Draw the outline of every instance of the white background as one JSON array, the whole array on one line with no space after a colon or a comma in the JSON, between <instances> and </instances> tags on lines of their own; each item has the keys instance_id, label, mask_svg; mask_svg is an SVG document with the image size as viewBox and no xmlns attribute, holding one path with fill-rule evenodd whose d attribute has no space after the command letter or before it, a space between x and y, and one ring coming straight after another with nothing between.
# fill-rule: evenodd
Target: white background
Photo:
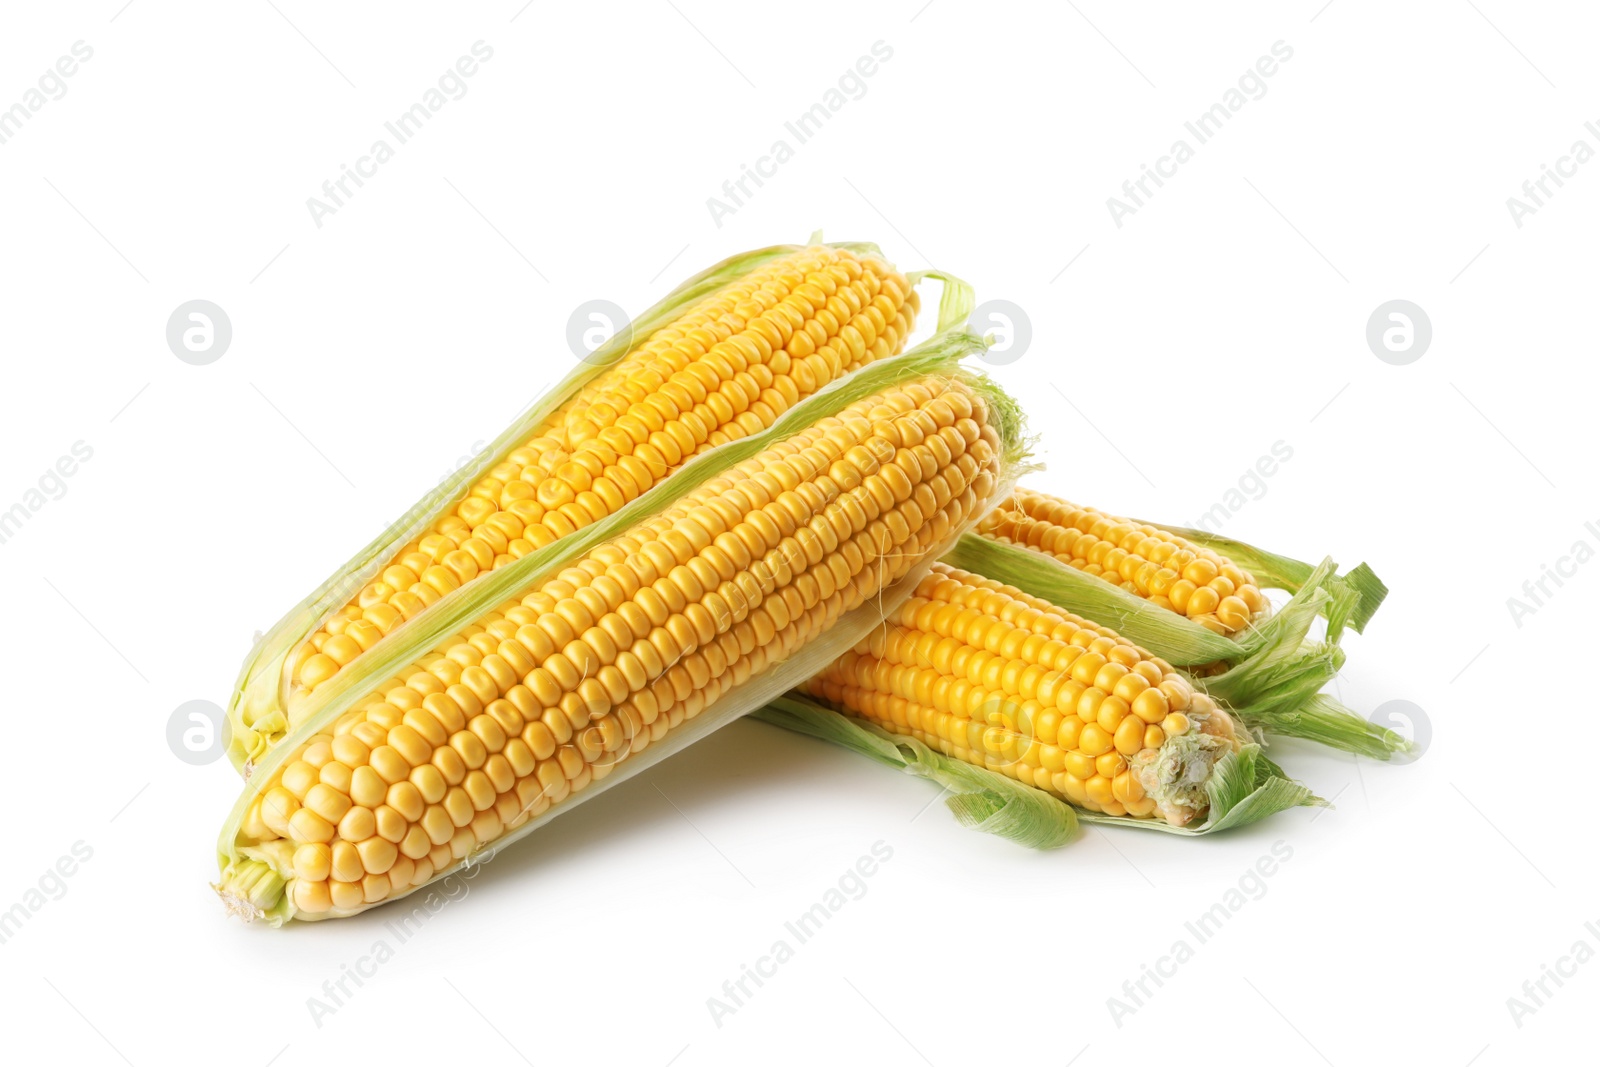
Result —
<instances>
[{"instance_id":1,"label":"white background","mask_svg":"<svg viewBox=\"0 0 1600 1067\"><path fill-rule=\"evenodd\" d=\"M7 1061L113 1064L408 1062L676 1064L1070 1062L1513 1064L1587 1059L1600 964L1586 964L1518 1027L1506 1001L1583 939L1597 949L1588 729L1598 565L1585 565L1519 626L1506 603L1581 540L1600 548L1592 464L1594 259L1600 164L1590 164L1517 228L1505 203L1599 119L1593 13L1572 5L1449 2L1213 5L814 3L797 7L677 0L631 4L339 5L102 0L8 10L0 43L0 108L13 104L79 39L94 55L1 150L1 511L80 440L94 454L0 551L0 642L8 653L0 910L20 901L79 840L94 853L0 950L0 1037ZM1433 741L1412 766L1365 764L1284 742L1272 754L1335 804L1204 840L1100 830L1045 855L959 829L922 782L761 724L742 723L562 818L490 867L317 1027L306 1002L391 935L384 913L275 931L227 920L209 889L214 835L239 786L227 761L191 768L167 749L167 717L188 699L223 701L251 638L570 366L566 318L594 297L640 310L685 276L737 250L804 238L818 226L831 238L876 240L901 268L944 267L1027 311L1032 347L996 375L1025 399L1048 469L1031 483L1110 510L1182 522L1204 513L1278 440L1294 455L1223 529L1290 555L1370 562L1394 591L1366 635L1350 637L1341 696L1364 714L1393 699L1422 707ZM341 209L315 226L305 203L481 39L494 58ZM1281 39L1294 56L1142 209L1116 226L1105 205ZM705 205L881 39L894 54L814 139L719 227ZM894 852L852 901L719 1028L707 1003L880 840ZM1120 1028L1107 1006L1278 843L1293 857ZM1432 347L1408 367L1379 362L1363 337L1372 310L1396 297L1419 303L1433 321ZM209 367L182 364L164 343L168 314L199 297L231 316L232 347Z\"/></svg>"}]
</instances>

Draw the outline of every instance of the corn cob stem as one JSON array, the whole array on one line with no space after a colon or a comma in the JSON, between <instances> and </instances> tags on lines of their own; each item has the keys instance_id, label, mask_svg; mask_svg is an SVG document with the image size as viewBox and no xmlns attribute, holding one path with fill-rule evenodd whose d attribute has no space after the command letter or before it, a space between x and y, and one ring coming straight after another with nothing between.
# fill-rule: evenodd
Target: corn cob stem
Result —
<instances>
[{"instance_id":1,"label":"corn cob stem","mask_svg":"<svg viewBox=\"0 0 1600 1067\"><path fill-rule=\"evenodd\" d=\"M214 888L221 898L229 914L250 921L261 917L281 899L285 881L284 876L264 861L246 859L234 865Z\"/></svg>"}]
</instances>

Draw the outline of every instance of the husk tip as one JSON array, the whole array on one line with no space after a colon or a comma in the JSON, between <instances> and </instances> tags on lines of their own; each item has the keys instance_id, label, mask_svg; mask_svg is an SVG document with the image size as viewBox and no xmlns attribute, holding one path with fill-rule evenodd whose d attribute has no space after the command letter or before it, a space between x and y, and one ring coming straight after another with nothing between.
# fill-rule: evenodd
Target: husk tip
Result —
<instances>
[{"instance_id":1,"label":"husk tip","mask_svg":"<svg viewBox=\"0 0 1600 1067\"><path fill-rule=\"evenodd\" d=\"M1355 601L1345 624L1360 634L1386 598L1390 590L1366 562L1362 562L1345 574L1339 576L1339 580L1354 591Z\"/></svg>"}]
</instances>

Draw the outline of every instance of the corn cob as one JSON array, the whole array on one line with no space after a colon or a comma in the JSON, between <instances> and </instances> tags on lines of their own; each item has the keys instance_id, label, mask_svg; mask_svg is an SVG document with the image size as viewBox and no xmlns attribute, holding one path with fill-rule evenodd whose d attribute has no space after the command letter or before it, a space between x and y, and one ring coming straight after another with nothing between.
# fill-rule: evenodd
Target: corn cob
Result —
<instances>
[{"instance_id":1,"label":"corn cob","mask_svg":"<svg viewBox=\"0 0 1600 1067\"><path fill-rule=\"evenodd\" d=\"M1018 452L1015 413L998 389L948 374L952 363L942 352L918 362L916 354L864 371L850 382L862 398L835 390L802 404L731 466L713 452L600 525L610 540L588 532L512 564L476 589L458 590L430 609L386 656L363 662L313 698L320 706L260 765L222 833L220 892L232 911L273 921L344 916L411 891L500 845L588 795L622 763L673 736L694 738L683 726L766 670L777 687L800 681L773 670L823 633L842 650L883 617L877 599L933 554L996 502L1003 468ZM722 722L778 694L775 688L725 710ZM958 340L956 355L982 347L971 335Z\"/></svg>"},{"instance_id":2,"label":"corn cob","mask_svg":"<svg viewBox=\"0 0 1600 1067\"><path fill-rule=\"evenodd\" d=\"M1240 750L1245 736L1228 712L1163 661L1115 634L1013 587L937 563L912 596L890 617L890 622L803 686L802 690L887 731L909 735L951 757L1005 774L1092 812L1138 819L1158 818L1182 827L1207 814L1206 784L1216 762Z\"/></svg>"},{"instance_id":3,"label":"corn cob","mask_svg":"<svg viewBox=\"0 0 1600 1067\"><path fill-rule=\"evenodd\" d=\"M1163 608L1183 614L1193 621L1225 636L1236 633L1267 612L1268 603L1251 575L1211 549L1157 527L1086 508L1044 493L1019 488L1010 500L984 519L977 533L997 541L1031 549L1114 584Z\"/></svg>"},{"instance_id":4,"label":"corn cob","mask_svg":"<svg viewBox=\"0 0 1600 1067\"><path fill-rule=\"evenodd\" d=\"M1042 848L1069 841L1080 818L1193 835L1243 825L1290 807L1322 802L1266 758L1251 732L1285 734L1384 760L1412 748L1405 738L1355 715L1319 691L1344 662L1338 644L1308 642L1305 631L1320 609L1329 615L1329 630L1366 621L1387 590L1364 565L1336 578L1331 560L1313 567L1232 540L1222 543L1275 584L1297 587L1291 600L1267 621L1251 628L1248 647L1179 618L1174 612L1042 553L974 532L963 537L880 629L798 688L753 713L759 719L847 747L892 767L936 781L950 794L945 801L962 824ZM1125 636L1131 627L1185 652L1232 648L1238 655L1222 673L1189 674Z\"/></svg>"},{"instance_id":5,"label":"corn cob","mask_svg":"<svg viewBox=\"0 0 1600 1067\"><path fill-rule=\"evenodd\" d=\"M866 246L815 246L751 252L690 281L655 313L641 318L642 334L605 368L587 368L552 408L514 439L498 441L450 493L430 495L370 551L275 628L272 640L248 662L232 707L232 758L245 770L297 722L305 699L382 640L455 589L613 514L698 453L763 430L797 402L864 364L901 352L920 303L909 282ZM351 577L361 587L350 597Z\"/></svg>"}]
</instances>

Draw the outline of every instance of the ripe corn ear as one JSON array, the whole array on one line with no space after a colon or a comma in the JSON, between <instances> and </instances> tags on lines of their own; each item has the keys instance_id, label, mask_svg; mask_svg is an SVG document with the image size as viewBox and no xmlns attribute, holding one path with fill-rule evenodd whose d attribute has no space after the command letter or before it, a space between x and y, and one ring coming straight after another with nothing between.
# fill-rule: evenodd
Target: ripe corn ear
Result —
<instances>
[{"instance_id":1,"label":"ripe corn ear","mask_svg":"<svg viewBox=\"0 0 1600 1067\"><path fill-rule=\"evenodd\" d=\"M1249 740L1230 714L1167 664L1112 632L1002 583L939 563L884 626L801 688L889 732L907 734L947 755L1044 789L1084 810L1137 819L1160 818L1179 828L1204 817L1210 804L1205 788L1214 766Z\"/></svg>"},{"instance_id":2,"label":"ripe corn ear","mask_svg":"<svg viewBox=\"0 0 1600 1067\"><path fill-rule=\"evenodd\" d=\"M513 564L428 609L396 642L313 695L307 718L262 760L222 833L218 890L232 911L273 922L346 916L399 896L487 855L585 797L794 685L859 639L911 589L902 579L932 558L1008 491L1006 472L1020 456L1020 430L1013 403L991 385L955 372L954 359L983 345L961 334L853 375L842 388L801 403L773 428L705 456L594 527Z\"/></svg>"},{"instance_id":3,"label":"ripe corn ear","mask_svg":"<svg viewBox=\"0 0 1600 1067\"><path fill-rule=\"evenodd\" d=\"M695 456L719 445L764 431L795 404L855 369L900 352L915 322L920 299L909 281L866 244L769 248L734 258L691 280L587 361L456 477L431 493L275 627L248 660L230 707L232 760L245 772L299 721L309 696L445 595L615 513Z\"/></svg>"},{"instance_id":4,"label":"ripe corn ear","mask_svg":"<svg viewBox=\"0 0 1600 1067\"><path fill-rule=\"evenodd\" d=\"M1413 750L1402 736L1357 716L1319 691L1344 662L1337 644L1303 642L1303 624L1326 600L1331 561L1302 573L1252 548L1273 570L1307 582L1272 623L1277 635L1219 675L1192 676L1111 629L1059 606L1081 599L1104 608L1116 606L1116 597L1083 595L1085 590L1117 594L1124 623L1149 615L1177 626L1169 612L1031 551L969 533L925 578L879 629L801 686L757 711L755 718L840 745L943 786L949 808L964 825L1045 849L1070 840L1080 819L1196 835L1247 824L1292 806L1323 803L1264 756L1254 733L1293 735L1383 760ZM1046 598L947 562L959 556L1034 578ZM1275 625L1301 616L1287 629Z\"/></svg>"}]
</instances>

